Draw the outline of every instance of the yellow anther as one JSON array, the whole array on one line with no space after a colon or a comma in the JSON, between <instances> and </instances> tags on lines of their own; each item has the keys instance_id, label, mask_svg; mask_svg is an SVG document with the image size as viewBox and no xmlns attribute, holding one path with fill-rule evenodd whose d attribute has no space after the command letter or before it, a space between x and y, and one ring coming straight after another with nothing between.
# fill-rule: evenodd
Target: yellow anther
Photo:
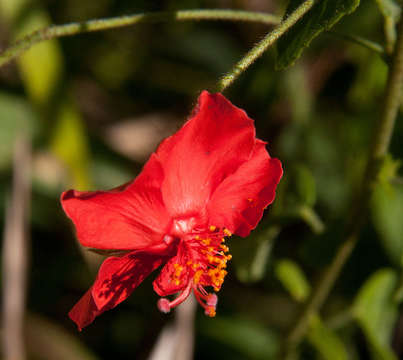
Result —
<instances>
[{"instance_id":1,"label":"yellow anther","mask_svg":"<svg viewBox=\"0 0 403 360\"><path fill-rule=\"evenodd\" d=\"M216 226L212 225L209 227L210 232L211 231L212 232L216 230Z\"/></svg>"},{"instance_id":2,"label":"yellow anther","mask_svg":"<svg viewBox=\"0 0 403 360\"><path fill-rule=\"evenodd\" d=\"M215 261L216 263L216 258L213 256L209 255L208 257L207 255L207 259L210 264L214 263Z\"/></svg>"},{"instance_id":3,"label":"yellow anther","mask_svg":"<svg viewBox=\"0 0 403 360\"><path fill-rule=\"evenodd\" d=\"M198 236L197 234L195 237L196 240L199 240L200 238L199 234Z\"/></svg>"},{"instance_id":4,"label":"yellow anther","mask_svg":"<svg viewBox=\"0 0 403 360\"><path fill-rule=\"evenodd\" d=\"M202 243L205 245L210 245L210 243L211 239L204 239L203 241L202 239Z\"/></svg>"},{"instance_id":5,"label":"yellow anther","mask_svg":"<svg viewBox=\"0 0 403 360\"><path fill-rule=\"evenodd\" d=\"M231 260L232 259L232 255L230 254L226 256L227 261L228 260Z\"/></svg>"},{"instance_id":6,"label":"yellow anther","mask_svg":"<svg viewBox=\"0 0 403 360\"><path fill-rule=\"evenodd\" d=\"M194 283L197 284L199 283L200 279L201 275L202 277L203 272L202 270L198 270L194 275Z\"/></svg>"},{"instance_id":7,"label":"yellow anther","mask_svg":"<svg viewBox=\"0 0 403 360\"><path fill-rule=\"evenodd\" d=\"M228 252L229 250L228 246L222 244L221 246L220 244L221 250L222 248L224 252Z\"/></svg>"},{"instance_id":8,"label":"yellow anther","mask_svg":"<svg viewBox=\"0 0 403 360\"><path fill-rule=\"evenodd\" d=\"M228 229L224 228L223 231L223 233L227 236L232 236L232 234Z\"/></svg>"},{"instance_id":9,"label":"yellow anther","mask_svg":"<svg viewBox=\"0 0 403 360\"><path fill-rule=\"evenodd\" d=\"M187 266L192 265L192 261L190 260L188 261L187 261L186 265L189 265Z\"/></svg>"},{"instance_id":10,"label":"yellow anther","mask_svg":"<svg viewBox=\"0 0 403 360\"><path fill-rule=\"evenodd\" d=\"M176 268L180 266L178 265L180 264L176 263L174 264L174 268Z\"/></svg>"},{"instance_id":11,"label":"yellow anther","mask_svg":"<svg viewBox=\"0 0 403 360\"><path fill-rule=\"evenodd\" d=\"M215 308L212 306L210 306L206 309L205 314L210 317L214 317L216 314Z\"/></svg>"},{"instance_id":12,"label":"yellow anther","mask_svg":"<svg viewBox=\"0 0 403 360\"><path fill-rule=\"evenodd\" d=\"M180 284L180 280L176 279L178 280L175 280L175 285L177 285L177 286Z\"/></svg>"}]
</instances>

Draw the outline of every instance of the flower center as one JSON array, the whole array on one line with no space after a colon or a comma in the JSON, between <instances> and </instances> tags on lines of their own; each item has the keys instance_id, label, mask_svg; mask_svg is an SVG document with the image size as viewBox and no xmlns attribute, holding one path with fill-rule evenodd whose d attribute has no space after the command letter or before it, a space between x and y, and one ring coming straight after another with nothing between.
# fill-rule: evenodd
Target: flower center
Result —
<instances>
[{"instance_id":1,"label":"flower center","mask_svg":"<svg viewBox=\"0 0 403 360\"><path fill-rule=\"evenodd\" d=\"M226 229L219 229L215 226L210 226L207 231L199 231L195 229L190 233L186 234L182 239L182 245L185 249L186 255L182 257L183 263L174 263L171 276L171 280L176 286L180 286L184 281L188 282L185 289L172 301L162 298L158 301L158 306L161 312L169 312L171 308L175 307L185 300L189 295L192 289L197 300L205 310L205 314L211 317L215 316L215 312L218 299L216 294L208 292L205 288L211 286L216 293L220 290L227 272L226 270L227 262L233 257L228 253L229 249L225 244L225 237L233 235Z\"/></svg>"}]
</instances>

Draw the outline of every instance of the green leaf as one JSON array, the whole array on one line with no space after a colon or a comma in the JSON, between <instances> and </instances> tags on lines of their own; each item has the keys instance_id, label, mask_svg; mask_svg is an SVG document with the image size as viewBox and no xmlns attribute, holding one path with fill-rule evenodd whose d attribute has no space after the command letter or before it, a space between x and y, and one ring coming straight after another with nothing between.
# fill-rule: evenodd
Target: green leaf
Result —
<instances>
[{"instance_id":1,"label":"green leaf","mask_svg":"<svg viewBox=\"0 0 403 360\"><path fill-rule=\"evenodd\" d=\"M277 226L269 226L262 230L257 229L248 237L248 241L243 241L243 239L239 239L239 241L231 243L231 252L233 255L233 262L236 272L236 274L240 281L247 283L250 283L259 281L264 277L268 261L274 241L281 229Z\"/></svg>"},{"instance_id":2,"label":"green leaf","mask_svg":"<svg viewBox=\"0 0 403 360\"><path fill-rule=\"evenodd\" d=\"M401 304L403 301L403 279L401 274L400 282L397 289L396 290L394 294L394 300L399 304Z\"/></svg>"},{"instance_id":3,"label":"green leaf","mask_svg":"<svg viewBox=\"0 0 403 360\"><path fill-rule=\"evenodd\" d=\"M9 95L4 93L0 93L0 169L2 169L10 164L13 152L13 149L16 136L23 131L30 135L32 135L34 131L34 127L36 120L33 110L30 105L23 99L19 97Z\"/></svg>"},{"instance_id":4,"label":"green leaf","mask_svg":"<svg viewBox=\"0 0 403 360\"><path fill-rule=\"evenodd\" d=\"M7 21L12 22L16 20L22 11L30 1L31 0L0 0L0 14L3 16L1 17L7 20Z\"/></svg>"},{"instance_id":5,"label":"green leaf","mask_svg":"<svg viewBox=\"0 0 403 360\"><path fill-rule=\"evenodd\" d=\"M293 64L300 56L303 51L311 42L311 41L323 31L328 30L340 20L344 16L354 11L360 3L360 0L323 0L316 3L307 14L292 27L285 35L281 37L277 43L277 50L276 69L283 69ZM297 7L303 3L303 0L290 0L285 17L294 11Z\"/></svg>"},{"instance_id":6,"label":"green leaf","mask_svg":"<svg viewBox=\"0 0 403 360\"><path fill-rule=\"evenodd\" d=\"M311 290L310 285L303 272L298 265L294 262L288 259L284 259L277 262L275 268L275 272L276 276L285 288L291 295L296 301L302 302L306 300L309 295Z\"/></svg>"},{"instance_id":7,"label":"green leaf","mask_svg":"<svg viewBox=\"0 0 403 360\"><path fill-rule=\"evenodd\" d=\"M391 180L395 177L400 163L389 158L388 157L382 169L371 200L371 211L372 219L382 244L391 260L397 265L403 265L402 261L403 253L403 223L402 219L403 209L403 184L392 184Z\"/></svg>"},{"instance_id":8,"label":"green leaf","mask_svg":"<svg viewBox=\"0 0 403 360\"><path fill-rule=\"evenodd\" d=\"M239 318L226 318L221 316L216 318L210 319L203 318L199 323L201 327L201 333L205 336L212 338L212 339L230 347L242 354L246 359L274 359L278 348L278 338L273 332L256 322Z\"/></svg>"},{"instance_id":9,"label":"green leaf","mask_svg":"<svg viewBox=\"0 0 403 360\"><path fill-rule=\"evenodd\" d=\"M377 271L367 280L361 288L353 304L353 313L355 318L362 329L370 346L373 360L395 360L397 359L390 348L391 338L392 331L398 316L398 306L393 299L394 294L398 281L398 277L395 271L391 269L386 268Z\"/></svg>"},{"instance_id":10,"label":"green leaf","mask_svg":"<svg viewBox=\"0 0 403 360\"><path fill-rule=\"evenodd\" d=\"M323 324L318 316L314 316L311 320L308 333L308 339L311 344L319 353L325 360L348 360L348 355L346 349L342 341L337 334Z\"/></svg>"},{"instance_id":11,"label":"green leaf","mask_svg":"<svg viewBox=\"0 0 403 360\"><path fill-rule=\"evenodd\" d=\"M61 107L57 120L50 146L53 153L57 155L66 165L71 175L71 183L70 185L80 190L87 190L91 187L90 172L89 168L90 160L89 147L84 125L81 117L74 105L67 103Z\"/></svg>"},{"instance_id":12,"label":"green leaf","mask_svg":"<svg viewBox=\"0 0 403 360\"><path fill-rule=\"evenodd\" d=\"M61 50L56 40L51 40L40 43L34 46L18 58L18 64L26 90L30 98L37 104L42 105L48 102L55 90L57 84L61 77L63 66ZM17 33L18 38L39 29L46 27L50 25L50 20L44 11L37 11L30 14L25 20Z\"/></svg>"}]
</instances>

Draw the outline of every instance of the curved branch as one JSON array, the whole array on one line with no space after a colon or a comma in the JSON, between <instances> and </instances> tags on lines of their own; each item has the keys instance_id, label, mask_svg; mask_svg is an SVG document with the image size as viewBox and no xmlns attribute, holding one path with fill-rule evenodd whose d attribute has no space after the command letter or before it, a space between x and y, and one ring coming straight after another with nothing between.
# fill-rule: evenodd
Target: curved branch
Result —
<instances>
[{"instance_id":1,"label":"curved branch","mask_svg":"<svg viewBox=\"0 0 403 360\"><path fill-rule=\"evenodd\" d=\"M213 10L187 10L168 12L145 13L109 18L93 20L62 25L56 25L41 29L34 32L17 41L7 48L0 52L0 67L6 64L34 45L40 42L56 38L74 35L83 33L99 31L122 27L129 26L141 23L153 23L173 21L208 20L237 21L250 22L272 25L280 23L280 18L274 15L260 12L255 12L232 10Z\"/></svg>"},{"instance_id":2,"label":"curved branch","mask_svg":"<svg viewBox=\"0 0 403 360\"><path fill-rule=\"evenodd\" d=\"M237 63L235 65L232 70L223 76L220 80L217 86L218 91L222 92L224 90L229 86L257 59L271 46L285 33L300 19L310 10L315 3L315 0L305 0L302 4L293 11L289 16L282 20L280 24L272 31L270 32L257 44Z\"/></svg>"}]
</instances>

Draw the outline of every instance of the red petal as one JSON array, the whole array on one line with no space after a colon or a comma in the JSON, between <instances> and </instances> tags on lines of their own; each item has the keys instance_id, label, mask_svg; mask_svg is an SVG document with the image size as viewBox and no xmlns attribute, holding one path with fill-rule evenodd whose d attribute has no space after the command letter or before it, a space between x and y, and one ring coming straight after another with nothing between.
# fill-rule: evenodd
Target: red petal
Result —
<instances>
[{"instance_id":1,"label":"red petal","mask_svg":"<svg viewBox=\"0 0 403 360\"><path fill-rule=\"evenodd\" d=\"M142 253L133 252L121 258L113 257L107 258L102 265L100 269L96 280L93 285L72 309L69 313L70 318L76 323L80 331L84 327L88 325L99 315L105 311L111 309L127 298L138 285L156 268L163 262L163 258Z\"/></svg>"},{"instance_id":2,"label":"red petal","mask_svg":"<svg viewBox=\"0 0 403 360\"><path fill-rule=\"evenodd\" d=\"M109 309L114 307L127 298L138 285L155 269L160 266L164 259L160 256L150 255L145 253L133 252L121 257L110 257L105 260L99 269L97 277L92 287L92 295L97 308L101 310L106 308Z\"/></svg>"},{"instance_id":3,"label":"red petal","mask_svg":"<svg viewBox=\"0 0 403 360\"><path fill-rule=\"evenodd\" d=\"M255 142L255 133L253 122L244 111L234 106L222 94L210 94L205 91L201 95L194 115L176 134L166 139L158 148L157 154L167 175L162 185L162 194L169 213L174 217L180 215L193 214L197 213L201 215L205 214L206 205L212 193L225 177L231 174L244 162L249 158Z\"/></svg>"},{"instance_id":4,"label":"red petal","mask_svg":"<svg viewBox=\"0 0 403 360\"><path fill-rule=\"evenodd\" d=\"M255 228L262 216L264 209L274 200L276 187L283 173L280 160L271 158L265 148L265 143L257 139L251 158L240 166L235 173L225 179L218 187L212 196L208 206L208 211L211 224L221 227L227 228L232 232L241 236L247 236L251 230Z\"/></svg>"},{"instance_id":5,"label":"red petal","mask_svg":"<svg viewBox=\"0 0 403 360\"><path fill-rule=\"evenodd\" d=\"M160 242L169 222L169 218L164 206L160 189L164 176L163 169L154 154L147 163L139 176L131 183L122 190L83 192L72 190L62 193L61 202L64 210L76 226L78 238L83 246L101 249L142 249Z\"/></svg>"},{"instance_id":6,"label":"red petal","mask_svg":"<svg viewBox=\"0 0 403 360\"><path fill-rule=\"evenodd\" d=\"M153 285L154 290L158 295L162 296L166 296L174 294L184 289L187 285L189 281L190 276L188 267L186 264L188 260L190 260L186 251L180 247L179 247L177 255L171 258L165 265L156 279L154 280ZM175 277L175 273L177 270L175 264L181 265L183 269L179 276ZM179 283L175 283L175 279L179 280Z\"/></svg>"},{"instance_id":7,"label":"red petal","mask_svg":"<svg viewBox=\"0 0 403 360\"><path fill-rule=\"evenodd\" d=\"M77 326L80 331L85 327L91 323L95 318L106 310L98 310L92 297L91 292L91 287L86 293L72 309L69 313L69 317L75 322Z\"/></svg>"}]
</instances>

